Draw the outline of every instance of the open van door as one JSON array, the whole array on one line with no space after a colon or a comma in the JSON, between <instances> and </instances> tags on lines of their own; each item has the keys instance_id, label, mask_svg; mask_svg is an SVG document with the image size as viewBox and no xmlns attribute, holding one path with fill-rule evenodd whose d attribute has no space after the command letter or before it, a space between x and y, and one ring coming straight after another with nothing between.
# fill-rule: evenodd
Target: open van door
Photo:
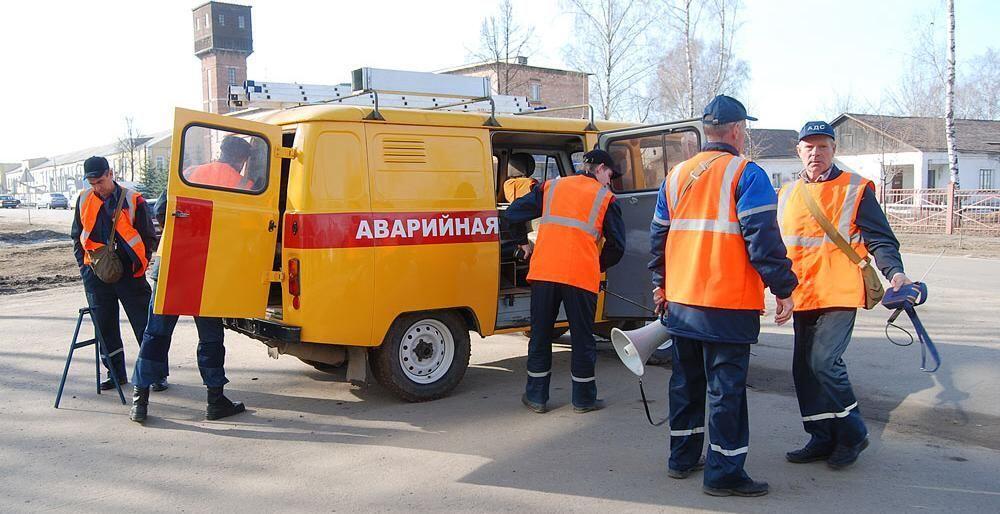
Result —
<instances>
[{"instance_id":1,"label":"open van door","mask_svg":"<svg viewBox=\"0 0 1000 514\"><path fill-rule=\"evenodd\" d=\"M613 188L624 219L627 243L625 254L620 262L606 272L606 288L609 292L643 305L646 309L607 294L604 299L603 318L608 319L653 319L652 276L646 265L651 260L649 230L657 199L658 190L668 172L677 164L699 152L703 138L701 120L697 119L603 132L598 137L598 147L610 153L623 176L613 182Z\"/></svg>"},{"instance_id":2,"label":"open van door","mask_svg":"<svg viewBox=\"0 0 1000 514\"><path fill-rule=\"evenodd\" d=\"M276 246L280 184L281 157L291 153L281 147L281 129L277 126L197 111L177 109L175 115L165 223L160 249L160 264L154 309L155 313L217 317L264 317Z\"/></svg>"}]
</instances>

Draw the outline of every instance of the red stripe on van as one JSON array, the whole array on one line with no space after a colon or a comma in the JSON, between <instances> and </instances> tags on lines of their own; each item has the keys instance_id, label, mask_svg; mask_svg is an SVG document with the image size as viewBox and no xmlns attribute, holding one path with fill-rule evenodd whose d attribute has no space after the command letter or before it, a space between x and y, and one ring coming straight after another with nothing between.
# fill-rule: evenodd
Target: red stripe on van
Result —
<instances>
[{"instance_id":1,"label":"red stripe on van","mask_svg":"<svg viewBox=\"0 0 1000 514\"><path fill-rule=\"evenodd\" d=\"M488 242L499 240L499 223L496 210L480 211L385 213L348 213L286 214L284 222L284 247L298 249L342 248Z\"/></svg>"},{"instance_id":2,"label":"red stripe on van","mask_svg":"<svg viewBox=\"0 0 1000 514\"><path fill-rule=\"evenodd\" d=\"M178 197L176 204L176 211L186 212L190 216L174 218L169 267L169 274L166 278L166 290L163 309L163 314L186 315L199 315L202 296L211 230L213 211L213 202L206 200Z\"/></svg>"}]
</instances>

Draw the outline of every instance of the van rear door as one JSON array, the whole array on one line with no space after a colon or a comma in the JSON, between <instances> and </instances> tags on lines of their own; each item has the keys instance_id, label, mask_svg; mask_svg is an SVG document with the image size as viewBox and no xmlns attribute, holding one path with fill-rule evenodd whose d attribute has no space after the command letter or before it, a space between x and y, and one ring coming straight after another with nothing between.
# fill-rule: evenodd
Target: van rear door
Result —
<instances>
[{"instance_id":1,"label":"van rear door","mask_svg":"<svg viewBox=\"0 0 1000 514\"><path fill-rule=\"evenodd\" d=\"M154 312L165 314L247 318L264 316L276 247L281 157L290 155L290 150L281 148L281 130L278 126L197 111L177 109L175 115L165 223L160 248L161 256Z\"/></svg>"},{"instance_id":2,"label":"van rear door","mask_svg":"<svg viewBox=\"0 0 1000 514\"><path fill-rule=\"evenodd\" d=\"M610 294L605 295L603 313L604 319L653 319L652 277L647 265L651 258L649 244L649 228L655 208L658 190L666 175L672 167L699 152L702 138L701 120L688 120L663 124L604 132L598 137L598 146L611 154L623 176L613 183L613 188L624 219L627 243L625 254L620 262L606 271L606 289ZM626 298L642 306L622 300L614 295Z\"/></svg>"}]
</instances>

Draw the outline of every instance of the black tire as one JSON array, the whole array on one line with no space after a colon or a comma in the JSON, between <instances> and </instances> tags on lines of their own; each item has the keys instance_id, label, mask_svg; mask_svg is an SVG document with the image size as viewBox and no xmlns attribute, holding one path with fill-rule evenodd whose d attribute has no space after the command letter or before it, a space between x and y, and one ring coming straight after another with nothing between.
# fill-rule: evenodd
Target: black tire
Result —
<instances>
[{"instance_id":1,"label":"black tire","mask_svg":"<svg viewBox=\"0 0 1000 514\"><path fill-rule=\"evenodd\" d=\"M370 362L373 374L379 383L394 394L407 401L420 402L442 398L452 391L462 379L468 367L471 351L469 331L463 318L453 311L432 311L402 315L396 319L385 336L381 346L372 349ZM432 360L422 366L414 360L417 369L411 366L405 371L402 362L407 356L429 351L433 353L426 358ZM428 368L427 377L436 377L431 382L421 383L411 378L412 374L418 373ZM439 364L444 365L449 345L451 346L451 361L447 368L434 367L433 357L440 356ZM418 332L428 333L427 340ZM415 346L410 342L420 340ZM438 349L445 353L439 355ZM425 360L419 356L415 359Z\"/></svg>"}]
</instances>

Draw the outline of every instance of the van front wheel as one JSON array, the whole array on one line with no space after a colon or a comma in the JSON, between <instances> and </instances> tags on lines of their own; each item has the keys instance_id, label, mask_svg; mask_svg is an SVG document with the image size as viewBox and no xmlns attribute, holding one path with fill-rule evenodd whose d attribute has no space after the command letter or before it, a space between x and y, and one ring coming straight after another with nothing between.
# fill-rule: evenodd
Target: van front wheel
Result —
<instances>
[{"instance_id":1,"label":"van front wheel","mask_svg":"<svg viewBox=\"0 0 1000 514\"><path fill-rule=\"evenodd\" d=\"M372 350L371 366L375 377L381 385L407 401L416 402L434 400L445 396L460 382L468 366L470 355L470 336L463 319L453 312L432 312L403 315L395 321L386 335L381 346Z\"/></svg>"}]
</instances>

